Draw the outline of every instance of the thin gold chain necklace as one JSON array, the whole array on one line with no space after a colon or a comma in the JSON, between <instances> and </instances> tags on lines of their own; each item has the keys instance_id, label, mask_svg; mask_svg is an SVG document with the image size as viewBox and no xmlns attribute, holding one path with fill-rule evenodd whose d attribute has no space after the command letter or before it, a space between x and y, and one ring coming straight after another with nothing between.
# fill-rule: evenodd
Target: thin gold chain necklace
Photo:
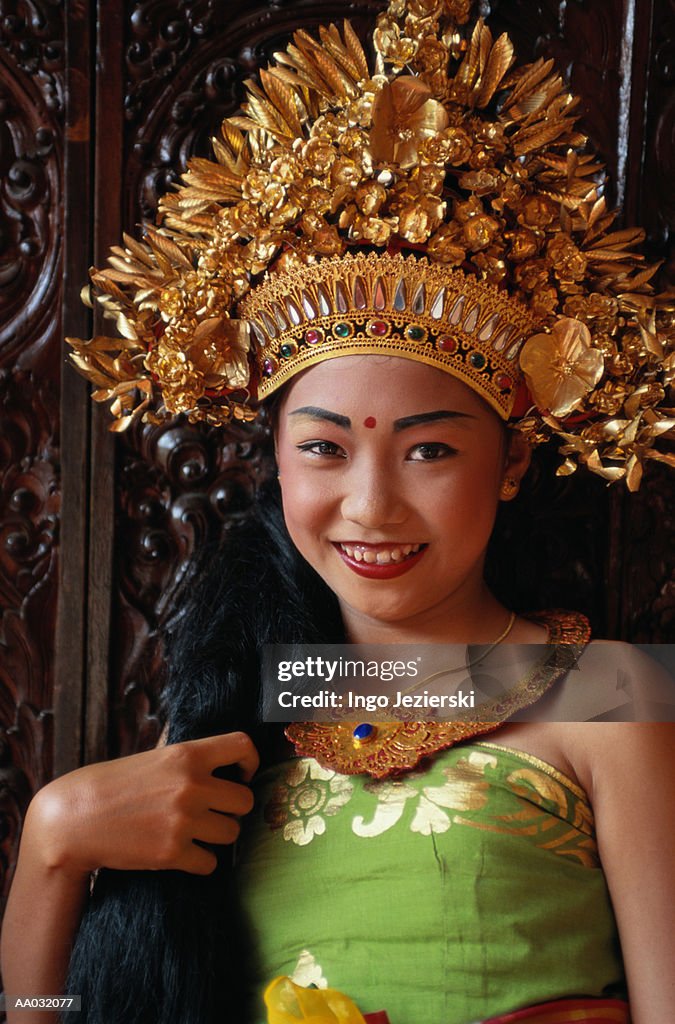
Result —
<instances>
[{"instance_id":1,"label":"thin gold chain necklace","mask_svg":"<svg viewBox=\"0 0 675 1024\"><path fill-rule=\"evenodd\" d=\"M464 664L449 668L441 669L424 678L416 682L406 689L401 691L401 695L404 696L414 692L435 679L461 671L467 671L479 664L500 644L506 639L512 630L516 620L517 616L515 612L511 612L507 625L500 635L488 645L487 649L482 654L475 658L470 660L465 660Z\"/></svg>"}]
</instances>

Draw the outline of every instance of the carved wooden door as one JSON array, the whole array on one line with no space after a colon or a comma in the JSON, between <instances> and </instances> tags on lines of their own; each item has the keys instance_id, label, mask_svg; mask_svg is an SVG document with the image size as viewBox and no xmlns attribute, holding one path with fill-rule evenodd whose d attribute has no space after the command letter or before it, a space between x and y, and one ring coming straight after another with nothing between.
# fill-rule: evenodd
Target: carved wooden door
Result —
<instances>
[{"instance_id":1,"label":"carved wooden door","mask_svg":"<svg viewBox=\"0 0 675 1024\"><path fill-rule=\"evenodd\" d=\"M158 196L173 182L190 154L209 152L209 135L238 105L243 80L270 57L293 30L348 16L363 34L382 5L374 0L259 0L141 0L0 0L0 785L2 893L7 893L25 809L33 792L53 776L89 760L140 749L157 738L156 704L162 673L157 636L194 549L244 507L257 480L269 467L259 431L235 434L177 424L137 429L112 441L105 411L91 407L84 382L65 365L62 335L89 336L93 325L78 296L91 263L103 261L107 247L144 218L152 219ZM482 0L494 29L510 31L521 60L550 54L559 61L583 102L585 127L606 161L628 222L646 225L651 255L665 257L664 280L673 280L675 65L674 7L666 0ZM638 496L627 496L587 477L556 482L527 521L508 524L515 575L527 582L534 567L526 552L534 547L554 588L539 593L541 604L566 603L588 612L603 634L647 643L673 640L675 586L667 539L671 537L675 488L663 472L654 471Z\"/></svg>"}]
</instances>

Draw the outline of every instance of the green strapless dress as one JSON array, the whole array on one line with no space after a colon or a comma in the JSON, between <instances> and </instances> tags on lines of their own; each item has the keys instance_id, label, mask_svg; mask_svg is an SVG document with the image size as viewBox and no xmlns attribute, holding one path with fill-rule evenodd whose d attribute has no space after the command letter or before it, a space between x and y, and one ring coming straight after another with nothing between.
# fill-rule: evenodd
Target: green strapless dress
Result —
<instances>
[{"instance_id":1,"label":"green strapless dress","mask_svg":"<svg viewBox=\"0 0 675 1024\"><path fill-rule=\"evenodd\" d=\"M257 804L247 822L238 857L239 884L258 952L256 971L261 1023L266 1018L260 993L276 975L289 974L298 984L335 988L348 994L364 1013L386 1009L392 1024L467 1024L528 1005L571 996L625 997L625 983L615 920L597 851L592 811L583 791L553 767L531 756L488 742L471 742L439 753L423 768L396 779L377 781L362 775L341 775L308 758L287 761L261 773L256 780Z\"/></svg>"}]
</instances>

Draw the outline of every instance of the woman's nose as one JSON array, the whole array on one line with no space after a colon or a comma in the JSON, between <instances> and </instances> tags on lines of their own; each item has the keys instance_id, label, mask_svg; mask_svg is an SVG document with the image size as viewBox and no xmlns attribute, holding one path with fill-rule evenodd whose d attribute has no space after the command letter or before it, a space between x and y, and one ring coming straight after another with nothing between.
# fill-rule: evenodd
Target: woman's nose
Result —
<instances>
[{"instance_id":1,"label":"woman's nose","mask_svg":"<svg viewBox=\"0 0 675 1024\"><path fill-rule=\"evenodd\" d=\"M344 519L369 529L375 529L390 525L399 525L404 522L407 516L407 506L391 466L375 464L369 460L354 467L346 482L347 488L341 506L342 515Z\"/></svg>"}]
</instances>

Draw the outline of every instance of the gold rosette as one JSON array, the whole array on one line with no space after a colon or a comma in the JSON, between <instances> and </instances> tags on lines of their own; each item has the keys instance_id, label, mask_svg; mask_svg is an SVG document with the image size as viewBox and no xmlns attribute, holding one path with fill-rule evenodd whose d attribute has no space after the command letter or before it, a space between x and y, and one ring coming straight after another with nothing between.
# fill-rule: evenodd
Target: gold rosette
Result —
<instances>
[{"instance_id":1,"label":"gold rosette","mask_svg":"<svg viewBox=\"0 0 675 1024\"><path fill-rule=\"evenodd\" d=\"M200 323L194 333L188 353L192 363L203 376L204 384L207 389L231 389L246 388L249 378L249 370L247 358L249 347L249 328L247 323L237 320L214 317Z\"/></svg>"}]
</instances>

